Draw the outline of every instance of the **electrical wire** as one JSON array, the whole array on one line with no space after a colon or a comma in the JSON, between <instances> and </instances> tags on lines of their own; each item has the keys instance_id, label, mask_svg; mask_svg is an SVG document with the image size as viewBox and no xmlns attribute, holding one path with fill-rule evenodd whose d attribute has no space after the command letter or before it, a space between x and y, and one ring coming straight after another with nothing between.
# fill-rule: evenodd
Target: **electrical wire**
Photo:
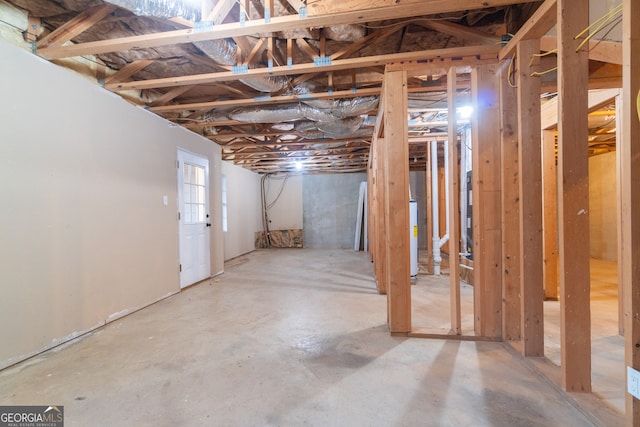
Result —
<instances>
[{"instance_id":1,"label":"electrical wire","mask_svg":"<svg viewBox=\"0 0 640 427\"><path fill-rule=\"evenodd\" d=\"M545 71L539 72L533 72L529 75L532 77L541 76L555 71L559 68L558 67L554 67Z\"/></svg>"},{"instance_id":2,"label":"electrical wire","mask_svg":"<svg viewBox=\"0 0 640 427\"><path fill-rule=\"evenodd\" d=\"M529 66L532 66L534 61L534 58L537 57L543 57L547 56L551 54L557 53L558 49L556 47L555 49L548 51L544 53L538 54L532 54L532 56L529 63Z\"/></svg>"},{"instance_id":3,"label":"electrical wire","mask_svg":"<svg viewBox=\"0 0 640 427\"><path fill-rule=\"evenodd\" d=\"M512 81L512 75L514 71L513 66L514 63L516 58L516 54L513 54L507 71L507 79L509 86L513 88L517 88L517 84L516 86Z\"/></svg>"},{"instance_id":4,"label":"electrical wire","mask_svg":"<svg viewBox=\"0 0 640 427\"><path fill-rule=\"evenodd\" d=\"M577 53L588 41L605 27L611 24L618 14L622 12L623 7L621 3L620 5L611 10L591 24L577 35L573 38L576 40L597 25L597 27L580 43L576 49Z\"/></svg>"}]
</instances>

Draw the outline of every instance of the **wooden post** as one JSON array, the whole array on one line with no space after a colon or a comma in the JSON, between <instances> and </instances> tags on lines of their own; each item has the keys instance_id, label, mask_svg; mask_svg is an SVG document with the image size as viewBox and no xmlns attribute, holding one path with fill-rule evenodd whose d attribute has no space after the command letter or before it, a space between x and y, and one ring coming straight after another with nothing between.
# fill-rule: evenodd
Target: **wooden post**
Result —
<instances>
[{"instance_id":1,"label":"wooden post","mask_svg":"<svg viewBox=\"0 0 640 427\"><path fill-rule=\"evenodd\" d=\"M503 339L511 341L520 340L521 334L520 279L520 231L519 227L520 207L520 196L518 162L518 123L517 94L515 89L507 76L508 62L513 60L509 59L503 65L500 78L501 132L501 182L502 196L501 200L502 208L502 251L503 267L502 272L503 306L502 320L503 328Z\"/></svg>"},{"instance_id":2,"label":"wooden post","mask_svg":"<svg viewBox=\"0 0 640 427\"><path fill-rule=\"evenodd\" d=\"M521 330L523 345L522 351L525 356L544 356L544 327L543 304L544 295L543 272L542 195L541 134L540 78L531 76L531 72L538 71L539 58L532 55L540 53L540 39L533 39L519 42L517 46L518 97L519 181L521 199L519 228L520 232L520 281L521 303Z\"/></svg>"},{"instance_id":3,"label":"wooden post","mask_svg":"<svg viewBox=\"0 0 640 427\"><path fill-rule=\"evenodd\" d=\"M625 364L630 367L640 371L640 300L640 190L640 130L640 116L637 100L640 95L640 27L638 23L640 16L640 5L637 0L623 0L623 106L622 159L621 163L622 171L622 224L624 237L622 250L624 254L622 258L624 277L625 355ZM630 427L640 425L640 401L626 392L625 405L626 425Z\"/></svg>"},{"instance_id":4,"label":"wooden post","mask_svg":"<svg viewBox=\"0 0 640 427\"><path fill-rule=\"evenodd\" d=\"M557 237L557 175L555 135L554 131L548 130L541 131L543 135L542 152L542 162L543 172L542 176L543 188L543 237L544 259L544 289L545 299L558 301L558 260Z\"/></svg>"},{"instance_id":5,"label":"wooden post","mask_svg":"<svg viewBox=\"0 0 640 427\"><path fill-rule=\"evenodd\" d=\"M622 211L622 195L623 181L622 170L623 172L622 161L623 152L622 143L624 141L623 124L624 111L623 104L623 96L621 92L615 99L616 111L616 177L617 181L616 185L617 211L617 256L618 290L618 331L620 335L624 336L624 313L625 309L624 302L624 285L626 282L624 266L624 241L625 239L623 234L624 230L623 223L624 219L624 215Z\"/></svg>"},{"instance_id":6,"label":"wooden post","mask_svg":"<svg viewBox=\"0 0 640 427\"><path fill-rule=\"evenodd\" d=\"M384 147L383 154L386 165L386 192L385 215L387 235L387 288L389 323L390 333L406 333L411 331L410 249L409 236L409 176L407 106L407 82L406 71L385 71L383 88L384 110Z\"/></svg>"},{"instance_id":7,"label":"wooden post","mask_svg":"<svg viewBox=\"0 0 640 427\"><path fill-rule=\"evenodd\" d=\"M376 153L372 143L369 151L369 155L367 171L367 200L368 220L366 233L369 241L369 254L371 261L374 261L376 234L377 227L375 223L376 219L375 208L376 199L375 186L376 185L375 178L375 173Z\"/></svg>"},{"instance_id":8,"label":"wooden post","mask_svg":"<svg viewBox=\"0 0 640 427\"><path fill-rule=\"evenodd\" d=\"M460 177L458 158L458 153L456 111L456 98L457 92L456 83L457 75L455 67L450 67L447 76L448 106L448 159L449 165L448 169L449 175L449 212L450 216L449 223L449 260L450 282L450 305L451 329L455 334L460 335L462 331L461 324L460 281L459 253L460 249L460 234L459 230L460 218L459 211L460 189L459 181Z\"/></svg>"},{"instance_id":9,"label":"wooden post","mask_svg":"<svg viewBox=\"0 0 640 427\"><path fill-rule=\"evenodd\" d=\"M498 64L477 65L472 71L471 80L474 116L472 123L473 211L474 268L474 328L476 335L487 337L502 338L502 289L501 280L502 272L501 229L500 128Z\"/></svg>"},{"instance_id":10,"label":"wooden post","mask_svg":"<svg viewBox=\"0 0 640 427\"><path fill-rule=\"evenodd\" d=\"M384 148L384 138L378 138L374 136L373 145L376 153L375 160L374 174L376 191L375 214L376 218L375 222L376 228L374 270L375 268L376 284L379 294L387 294L387 245L386 241L387 232L385 214L386 199L385 174L385 164L382 152Z\"/></svg>"},{"instance_id":11,"label":"wooden post","mask_svg":"<svg viewBox=\"0 0 640 427\"><path fill-rule=\"evenodd\" d=\"M559 116L558 159L558 201L561 325L561 365L563 385L569 392L591 392L590 265L588 166L588 125L587 121L588 53L585 46L576 52L584 37L573 38L589 25L589 0L558 0L557 6L558 50L558 112Z\"/></svg>"}]
</instances>

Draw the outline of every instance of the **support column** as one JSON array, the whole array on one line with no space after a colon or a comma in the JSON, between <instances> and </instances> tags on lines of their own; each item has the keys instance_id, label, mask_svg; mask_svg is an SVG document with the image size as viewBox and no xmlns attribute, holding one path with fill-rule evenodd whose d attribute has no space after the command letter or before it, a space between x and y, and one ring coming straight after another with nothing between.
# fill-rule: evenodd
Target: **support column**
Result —
<instances>
[{"instance_id":1,"label":"support column","mask_svg":"<svg viewBox=\"0 0 640 427\"><path fill-rule=\"evenodd\" d=\"M558 171L558 201L561 325L561 366L563 386L569 392L591 392L590 264L589 209L587 94L588 80L588 43L577 52L578 46L585 38L573 38L589 25L589 0L557 0L558 54L558 112L559 116Z\"/></svg>"},{"instance_id":2,"label":"support column","mask_svg":"<svg viewBox=\"0 0 640 427\"><path fill-rule=\"evenodd\" d=\"M449 243L450 298L451 329L456 335L461 335L460 274L459 259L460 245L459 231L460 217L459 213L460 189L459 182L460 176L458 158L458 153L456 111L456 98L457 92L456 83L457 75L455 66L448 70L447 80L448 102L448 159L444 159L449 163L448 171L449 175Z\"/></svg>"},{"instance_id":3,"label":"support column","mask_svg":"<svg viewBox=\"0 0 640 427\"><path fill-rule=\"evenodd\" d=\"M387 292L387 228L385 216L386 196L385 179L385 164L382 152L384 148L384 139L374 137L373 144L373 148L375 153L375 163L373 172L374 176L376 200L375 201L375 228L376 239L375 237L374 265L377 289L380 294L386 294Z\"/></svg>"},{"instance_id":4,"label":"support column","mask_svg":"<svg viewBox=\"0 0 640 427\"><path fill-rule=\"evenodd\" d=\"M502 67L500 79L501 131L501 148L502 230L502 257L503 261L502 278L503 300L503 339L511 341L518 341L521 337L520 277L520 230L519 226L520 208L520 196L518 162L518 114L516 89L509 80L507 73L508 66L505 62Z\"/></svg>"},{"instance_id":5,"label":"support column","mask_svg":"<svg viewBox=\"0 0 640 427\"><path fill-rule=\"evenodd\" d=\"M519 227L520 231L520 268L521 316L522 351L525 356L544 356L544 328L543 305L544 294L543 275L542 192L541 135L540 77L531 77L531 73L538 70L539 58L532 56L540 52L540 43L538 38L519 42L517 46L518 94L519 175L520 179L519 185L521 198Z\"/></svg>"},{"instance_id":6,"label":"support column","mask_svg":"<svg viewBox=\"0 0 640 427\"><path fill-rule=\"evenodd\" d=\"M383 90L384 110L384 146L383 155L386 165L386 192L385 215L387 235L387 291L389 315L389 327L391 333L406 333L411 331L410 249L409 236L409 174L407 109L407 82L406 71L385 71Z\"/></svg>"},{"instance_id":7,"label":"support column","mask_svg":"<svg viewBox=\"0 0 640 427\"><path fill-rule=\"evenodd\" d=\"M616 176L617 222L617 256L618 290L618 329L619 335L624 336L624 327L625 319L624 314L625 310L624 285L626 283L624 265L624 231L623 223L624 219L624 215L622 211L622 198L623 178L622 173L623 169L622 164L623 148L622 144L624 140L623 125L623 118L624 114L623 103L623 96L621 92L615 99L616 105Z\"/></svg>"},{"instance_id":8,"label":"support column","mask_svg":"<svg viewBox=\"0 0 640 427\"><path fill-rule=\"evenodd\" d=\"M628 366L640 371L640 297L640 150L640 116L638 104L640 100L640 27L638 23L640 19L640 5L637 0L623 0L623 122L622 163L622 224L624 237L622 251L624 255L622 259L625 283L624 282L625 350L625 361ZM626 392L625 405L626 409L625 413L626 425L630 427L640 424L640 401Z\"/></svg>"},{"instance_id":9,"label":"support column","mask_svg":"<svg viewBox=\"0 0 640 427\"><path fill-rule=\"evenodd\" d=\"M542 177L543 187L543 234L544 268L544 291L545 299L558 301L558 259L557 236L557 177L555 131L547 130L542 131L542 132L542 163L543 173Z\"/></svg>"},{"instance_id":10,"label":"support column","mask_svg":"<svg viewBox=\"0 0 640 427\"><path fill-rule=\"evenodd\" d=\"M502 338L502 295L501 206L500 126L498 64L487 64L476 66L472 71L471 80L474 116L472 124L473 189L474 283L474 329L477 336Z\"/></svg>"}]
</instances>

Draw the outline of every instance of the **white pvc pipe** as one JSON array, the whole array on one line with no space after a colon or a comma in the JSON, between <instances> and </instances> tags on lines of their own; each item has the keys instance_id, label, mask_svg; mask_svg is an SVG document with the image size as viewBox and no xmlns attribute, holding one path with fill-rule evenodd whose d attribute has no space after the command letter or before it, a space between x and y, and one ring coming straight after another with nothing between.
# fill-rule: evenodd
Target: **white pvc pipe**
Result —
<instances>
[{"instance_id":1,"label":"white pvc pipe","mask_svg":"<svg viewBox=\"0 0 640 427\"><path fill-rule=\"evenodd\" d=\"M445 187L445 205L446 203L445 212L445 234L439 241L440 249L449 239L450 222L449 193L449 168L448 149L449 145L448 141L443 142L444 154L444 165Z\"/></svg>"},{"instance_id":2,"label":"white pvc pipe","mask_svg":"<svg viewBox=\"0 0 640 427\"><path fill-rule=\"evenodd\" d=\"M431 165L432 171L431 175L432 195L432 225L433 231L432 235L433 267L433 273L438 276L441 274L440 269L441 259L439 228L438 197L438 170L437 166L438 162L437 151L437 141L431 141Z\"/></svg>"}]
</instances>

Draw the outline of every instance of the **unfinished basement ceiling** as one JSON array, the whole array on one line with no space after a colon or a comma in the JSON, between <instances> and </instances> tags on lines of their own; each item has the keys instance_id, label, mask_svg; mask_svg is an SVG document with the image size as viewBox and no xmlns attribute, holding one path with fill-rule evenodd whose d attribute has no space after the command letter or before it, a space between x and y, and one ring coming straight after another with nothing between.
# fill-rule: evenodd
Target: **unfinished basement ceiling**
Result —
<instances>
[{"instance_id":1,"label":"unfinished basement ceiling","mask_svg":"<svg viewBox=\"0 0 640 427\"><path fill-rule=\"evenodd\" d=\"M427 141L446 138L446 68L458 60L458 107L469 102L469 66L486 60L495 61L502 34L515 33L537 8L541 1L451 1L460 7L425 1L404 8L398 1L319 0L308 4L302 0L204 1L202 8L175 0L56 0L8 0L12 4L29 12L30 17L39 18L42 27L31 31L38 55L65 66L71 57L84 56L103 64L104 87L135 103L222 146L224 159L263 174L294 171L296 162L302 162L305 172L355 172L366 168L377 111L385 63L405 61L443 62L442 70L409 78L409 128L411 168L425 168ZM437 49L437 56L426 53Z\"/></svg>"}]
</instances>

